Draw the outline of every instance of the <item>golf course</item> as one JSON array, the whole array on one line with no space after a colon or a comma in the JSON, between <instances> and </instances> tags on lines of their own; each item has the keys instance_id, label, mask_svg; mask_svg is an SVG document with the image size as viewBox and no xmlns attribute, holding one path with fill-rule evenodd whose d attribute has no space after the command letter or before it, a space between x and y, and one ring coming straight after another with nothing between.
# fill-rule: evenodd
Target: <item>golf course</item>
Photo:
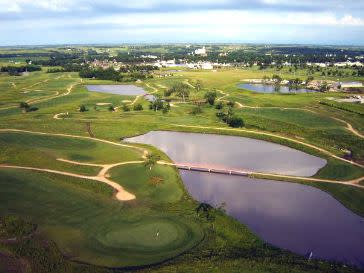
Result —
<instances>
[{"instance_id":1,"label":"golf course","mask_svg":"<svg viewBox=\"0 0 364 273\"><path fill-rule=\"evenodd\" d=\"M121 84L110 80L82 78L75 72L48 73L46 66L40 71L32 72L25 76L11 76L0 72L0 219L13 216L37 227L33 231L22 237L0 229L0 253L23 261L34 271L27 271L26 266L22 272L192 272L359 272L359 267L325 259L311 259L277 247L263 240L250 228L227 214L223 204L206 209L204 202L194 199L187 190L175 163L163 150L151 145L123 141L127 138L143 135L153 131L167 131L242 137L278 144L323 159L327 163L312 176L289 175L283 173L248 170L250 179L267 179L313 187L330 195L348 211L358 217L364 217L364 105L347 103L335 104L328 97L338 99L347 96L343 92L327 93L320 92L280 94L262 94L239 88L238 84L245 80L271 77L277 73L273 68L262 70L255 68L229 68L212 71L182 69L168 77L152 77L144 80L124 83L141 88L156 99L152 102L142 95L137 96L88 91L87 85L110 85ZM231 127L217 113L229 111L245 122L243 126ZM188 90L187 97L173 93L166 95L166 91L182 84ZM205 102L209 91L215 94L213 105ZM280 77L289 79L294 77L290 72L283 70ZM297 71L296 77L305 75L305 71ZM224 150L223 145L209 148ZM349 76L341 79L347 81L354 80ZM159 101L163 107L159 108L155 101Z\"/></svg>"}]
</instances>

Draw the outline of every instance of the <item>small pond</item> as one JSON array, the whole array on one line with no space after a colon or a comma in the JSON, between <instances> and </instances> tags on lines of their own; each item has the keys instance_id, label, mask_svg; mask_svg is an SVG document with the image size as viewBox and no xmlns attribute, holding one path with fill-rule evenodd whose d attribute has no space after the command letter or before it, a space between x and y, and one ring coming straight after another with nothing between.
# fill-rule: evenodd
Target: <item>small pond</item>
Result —
<instances>
[{"instance_id":1,"label":"small pond","mask_svg":"<svg viewBox=\"0 0 364 273\"><path fill-rule=\"evenodd\" d=\"M214 168L226 168L251 171L273 173L286 175L311 176L326 165L326 160L305 153L285 146L265 141L241 137L206 134L187 133L163 131L153 131L141 136L127 139L127 141L132 142L149 144L155 146L167 154L176 163L186 163Z\"/></svg>"},{"instance_id":2,"label":"small pond","mask_svg":"<svg viewBox=\"0 0 364 273\"><path fill-rule=\"evenodd\" d=\"M315 90L305 89L297 89L289 90L289 87L287 86L280 86L279 90L280 91L276 92L275 89L274 85L264 84L244 83L240 83L242 84L238 84L238 86L239 88L260 93L307 93L312 92L316 92Z\"/></svg>"},{"instance_id":3,"label":"small pond","mask_svg":"<svg viewBox=\"0 0 364 273\"><path fill-rule=\"evenodd\" d=\"M153 101L155 100L155 96L149 94L141 87L140 87L133 85L86 85L88 91L106 93L129 96L144 96L145 99L149 101Z\"/></svg>"},{"instance_id":4,"label":"small pond","mask_svg":"<svg viewBox=\"0 0 364 273\"><path fill-rule=\"evenodd\" d=\"M133 85L86 85L88 91L106 93L121 95L132 96L136 96L145 95L147 94L143 88Z\"/></svg>"}]
</instances>

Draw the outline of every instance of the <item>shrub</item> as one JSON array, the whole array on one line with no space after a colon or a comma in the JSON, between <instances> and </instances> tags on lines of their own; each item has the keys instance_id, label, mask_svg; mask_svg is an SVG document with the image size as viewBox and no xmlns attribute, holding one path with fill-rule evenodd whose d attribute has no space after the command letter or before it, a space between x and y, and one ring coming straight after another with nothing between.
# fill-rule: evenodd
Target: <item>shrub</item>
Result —
<instances>
[{"instance_id":1,"label":"shrub","mask_svg":"<svg viewBox=\"0 0 364 273\"><path fill-rule=\"evenodd\" d=\"M244 126L244 122L242 118L234 116L235 117L230 118L227 123L230 127L236 128L240 128Z\"/></svg>"},{"instance_id":2,"label":"shrub","mask_svg":"<svg viewBox=\"0 0 364 273\"><path fill-rule=\"evenodd\" d=\"M224 106L224 105L221 101L217 103L215 107L217 110L222 110Z\"/></svg>"},{"instance_id":3,"label":"shrub","mask_svg":"<svg viewBox=\"0 0 364 273\"><path fill-rule=\"evenodd\" d=\"M211 92L207 92L204 97L206 100L210 105L214 105L216 97L217 97L217 95L215 91L209 91Z\"/></svg>"},{"instance_id":4,"label":"shrub","mask_svg":"<svg viewBox=\"0 0 364 273\"><path fill-rule=\"evenodd\" d=\"M124 112L129 112L130 111L130 107L128 105L124 104L122 108Z\"/></svg>"},{"instance_id":5,"label":"shrub","mask_svg":"<svg viewBox=\"0 0 364 273\"><path fill-rule=\"evenodd\" d=\"M234 107L235 106L235 102L231 101L230 101L226 104L230 107Z\"/></svg>"},{"instance_id":6,"label":"shrub","mask_svg":"<svg viewBox=\"0 0 364 273\"><path fill-rule=\"evenodd\" d=\"M85 112L88 111L88 110L85 105L80 105L79 108L80 113L81 112Z\"/></svg>"},{"instance_id":7,"label":"shrub","mask_svg":"<svg viewBox=\"0 0 364 273\"><path fill-rule=\"evenodd\" d=\"M143 110L143 106L139 103L137 104L135 104L133 108L134 111L142 111Z\"/></svg>"}]
</instances>

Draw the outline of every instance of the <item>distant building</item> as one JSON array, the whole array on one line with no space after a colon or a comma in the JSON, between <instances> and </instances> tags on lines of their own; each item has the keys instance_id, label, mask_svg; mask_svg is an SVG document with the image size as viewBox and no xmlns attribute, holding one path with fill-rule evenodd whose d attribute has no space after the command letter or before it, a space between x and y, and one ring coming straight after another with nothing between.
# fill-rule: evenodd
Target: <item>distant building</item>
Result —
<instances>
[{"instance_id":1,"label":"distant building","mask_svg":"<svg viewBox=\"0 0 364 273\"><path fill-rule=\"evenodd\" d=\"M213 69L213 65L210 63L203 63L201 66L202 69L208 70L212 70Z\"/></svg>"},{"instance_id":2,"label":"distant building","mask_svg":"<svg viewBox=\"0 0 364 273\"><path fill-rule=\"evenodd\" d=\"M195 50L195 54L198 55L206 55L207 53L205 46L201 47L203 48L197 49Z\"/></svg>"}]
</instances>

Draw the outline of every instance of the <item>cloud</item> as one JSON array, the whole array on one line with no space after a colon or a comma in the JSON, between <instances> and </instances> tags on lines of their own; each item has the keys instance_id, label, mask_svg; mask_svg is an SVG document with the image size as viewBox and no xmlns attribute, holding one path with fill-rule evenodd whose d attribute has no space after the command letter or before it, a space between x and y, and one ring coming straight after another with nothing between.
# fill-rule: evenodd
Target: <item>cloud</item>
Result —
<instances>
[{"instance_id":1,"label":"cloud","mask_svg":"<svg viewBox=\"0 0 364 273\"><path fill-rule=\"evenodd\" d=\"M13 33L22 33L22 39L37 43L41 41L66 41L78 38L81 42L95 40L102 42L108 42L121 36L123 39L142 40L144 35L148 40L179 39L178 34L184 35L186 39L200 39L214 41L218 39L229 41L240 40L242 36L249 40L272 39L290 39L294 42L303 40L307 37L315 37L319 43L324 37L323 33L334 33L330 31L336 26L344 37L349 33L359 33L364 30L364 1L342 0L229 0L127 0L120 1L103 0L0 0L0 43L3 44L20 38L14 37Z\"/></svg>"}]
</instances>

